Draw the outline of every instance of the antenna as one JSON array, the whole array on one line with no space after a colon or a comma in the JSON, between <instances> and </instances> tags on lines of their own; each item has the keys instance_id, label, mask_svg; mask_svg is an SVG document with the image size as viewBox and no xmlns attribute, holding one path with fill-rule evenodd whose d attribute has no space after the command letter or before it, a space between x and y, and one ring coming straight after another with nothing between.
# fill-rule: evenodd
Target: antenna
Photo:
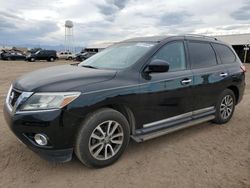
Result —
<instances>
[{"instance_id":1,"label":"antenna","mask_svg":"<svg viewBox=\"0 0 250 188\"><path fill-rule=\"evenodd\" d=\"M75 52L74 43L73 27L73 22L69 20L66 20L65 23L65 51L74 52Z\"/></svg>"}]
</instances>

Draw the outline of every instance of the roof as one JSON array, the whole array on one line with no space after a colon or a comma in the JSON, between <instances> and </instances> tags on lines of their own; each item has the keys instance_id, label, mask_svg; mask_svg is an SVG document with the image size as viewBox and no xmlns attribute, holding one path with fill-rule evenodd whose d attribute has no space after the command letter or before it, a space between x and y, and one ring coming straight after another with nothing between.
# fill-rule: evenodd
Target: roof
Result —
<instances>
[{"instance_id":1,"label":"roof","mask_svg":"<svg viewBox=\"0 0 250 188\"><path fill-rule=\"evenodd\" d=\"M207 36L203 35L191 34L188 34L184 35L173 35L157 36L141 37L139 37L128 39L120 42L161 42L161 41L170 37L189 37L187 38L191 39L189 38L196 39L207 41L211 41L218 40L214 37Z\"/></svg>"},{"instance_id":2,"label":"roof","mask_svg":"<svg viewBox=\"0 0 250 188\"><path fill-rule=\"evenodd\" d=\"M122 42L159 42L171 36L149 36L147 37L137 37L121 41Z\"/></svg>"},{"instance_id":3,"label":"roof","mask_svg":"<svg viewBox=\"0 0 250 188\"><path fill-rule=\"evenodd\" d=\"M247 33L243 34L235 34L227 35L223 35L213 36L220 40L224 42L228 43L232 45L243 45L250 44L250 33Z\"/></svg>"},{"instance_id":4,"label":"roof","mask_svg":"<svg viewBox=\"0 0 250 188\"><path fill-rule=\"evenodd\" d=\"M86 49L104 49L114 44L114 42L102 42L104 43L100 43L92 44L86 47Z\"/></svg>"},{"instance_id":5,"label":"roof","mask_svg":"<svg viewBox=\"0 0 250 188\"><path fill-rule=\"evenodd\" d=\"M170 35L154 36L142 37L138 37L127 39L119 42L117 43L130 42L160 42L170 37L185 37L189 39L196 39L206 41L215 41L228 43L232 45L241 44L250 44L250 34L245 34L229 35L213 36L209 36L194 34L187 34L183 35ZM93 44L92 45L85 47L88 49L104 49L116 43L114 42L103 42L105 43L101 43Z\"/></svg>"}]
</instances>

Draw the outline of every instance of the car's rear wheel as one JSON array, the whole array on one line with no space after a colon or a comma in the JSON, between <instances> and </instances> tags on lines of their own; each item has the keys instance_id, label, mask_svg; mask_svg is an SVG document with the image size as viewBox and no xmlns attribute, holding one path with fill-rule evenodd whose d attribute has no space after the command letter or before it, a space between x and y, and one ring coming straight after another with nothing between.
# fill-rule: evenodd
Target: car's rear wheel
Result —
<instances>
[{"instance_id":1,"label":"car's rear wheel","mask_svg":"<svg viewBox=\"0 0 250 188\"><path fill-rule=\"evenodd\" d=\"M35 58L31 57L33 58L30 58L31 63L32 62L35 62Z\"/></svg>"},{"instance_id":2,"label":"car's rear wheel","mask_svg":"<svg viewBox=\"0 0 250 188\"><path fill-rule=\"evenodd\" d=\"M216 117L214 121L216 123L220 124L227 123L231 118L234 112L236 101L235 95L233 91L229 89L227 89L223 91L223 92L220 96L218 101L216 105Z\"/></svg>"},{"instance_id":3,"label":"car's rear wheel","mask_svg":"<svg viewBox=\"0 0 250 188\"><path fill-rule=\"evenodd\" d=\"M126 148L129 142L130 133L129 125L127 120L122 114L115 110L107 108L103 108L89 115L82 125L77 136L75 148L75 152L80 161L86 165L90 167L94 167L99 168L104 167L110 165L119 159L122 154Z\"/></svg>"},{"instance_id":4,"label":"car's rear wheel","mask_svg":"<svg viewBox=\"0 0 250 188\"><path fill-rule=\"evenodd\" d=\"M55 60L55 58L54 57L50 57L49 60L50 62L54 62Z\"/></svg>"}]
</instances>

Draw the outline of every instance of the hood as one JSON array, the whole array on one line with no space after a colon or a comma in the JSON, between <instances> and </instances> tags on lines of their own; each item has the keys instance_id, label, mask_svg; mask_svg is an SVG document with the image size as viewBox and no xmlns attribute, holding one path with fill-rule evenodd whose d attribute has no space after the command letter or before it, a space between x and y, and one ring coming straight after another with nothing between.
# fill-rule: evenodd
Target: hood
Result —
<instances>
[{"instance_id":1,"label":"hood","mask_svg":"<svg viewBox=\"0 0 250 188\"><path fill-rule=\"evenodd\" d=\"M115 70L102 70L98 69L86 68L78 66L68 65L63 65L61 66L56 66L38 70L27 74L19 78L13 83L13 87L19 90L24 91L30 91L35 92L40 91L44 92L53 91L79 91L83 90L82 86L105 81L112 79L115 76L116 72Z\"/></svg>"}]
</instances>

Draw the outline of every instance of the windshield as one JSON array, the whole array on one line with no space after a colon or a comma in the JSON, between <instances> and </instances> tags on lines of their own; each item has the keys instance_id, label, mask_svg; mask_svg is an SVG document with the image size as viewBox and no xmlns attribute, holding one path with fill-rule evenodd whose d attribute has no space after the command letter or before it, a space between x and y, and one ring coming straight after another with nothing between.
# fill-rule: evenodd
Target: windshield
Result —
<instances>
[{"instance_id":1,"label":"windshield","mask_svg":"<svg viewBox=\"0 0 250 188\"><path fill-rule=\"evenodd\" d=\"M156 44L157 43L149 42L135 42L131 43L123 43L115 45L104 50L100 52L79 64L79 66L83 66L95 68L106 69L123 69L128 67L132 65Z\"/></svg>"},{"instance_id":2,"label":"windshield","mask_svg":"<svg viewBox=\"0 0 250 188\"><path fill-rule=\"evenodd\" d=\"M40 49L39 51L35 52L35 54L39 54L40 53Z\"/></svg>"}]
</instances>

